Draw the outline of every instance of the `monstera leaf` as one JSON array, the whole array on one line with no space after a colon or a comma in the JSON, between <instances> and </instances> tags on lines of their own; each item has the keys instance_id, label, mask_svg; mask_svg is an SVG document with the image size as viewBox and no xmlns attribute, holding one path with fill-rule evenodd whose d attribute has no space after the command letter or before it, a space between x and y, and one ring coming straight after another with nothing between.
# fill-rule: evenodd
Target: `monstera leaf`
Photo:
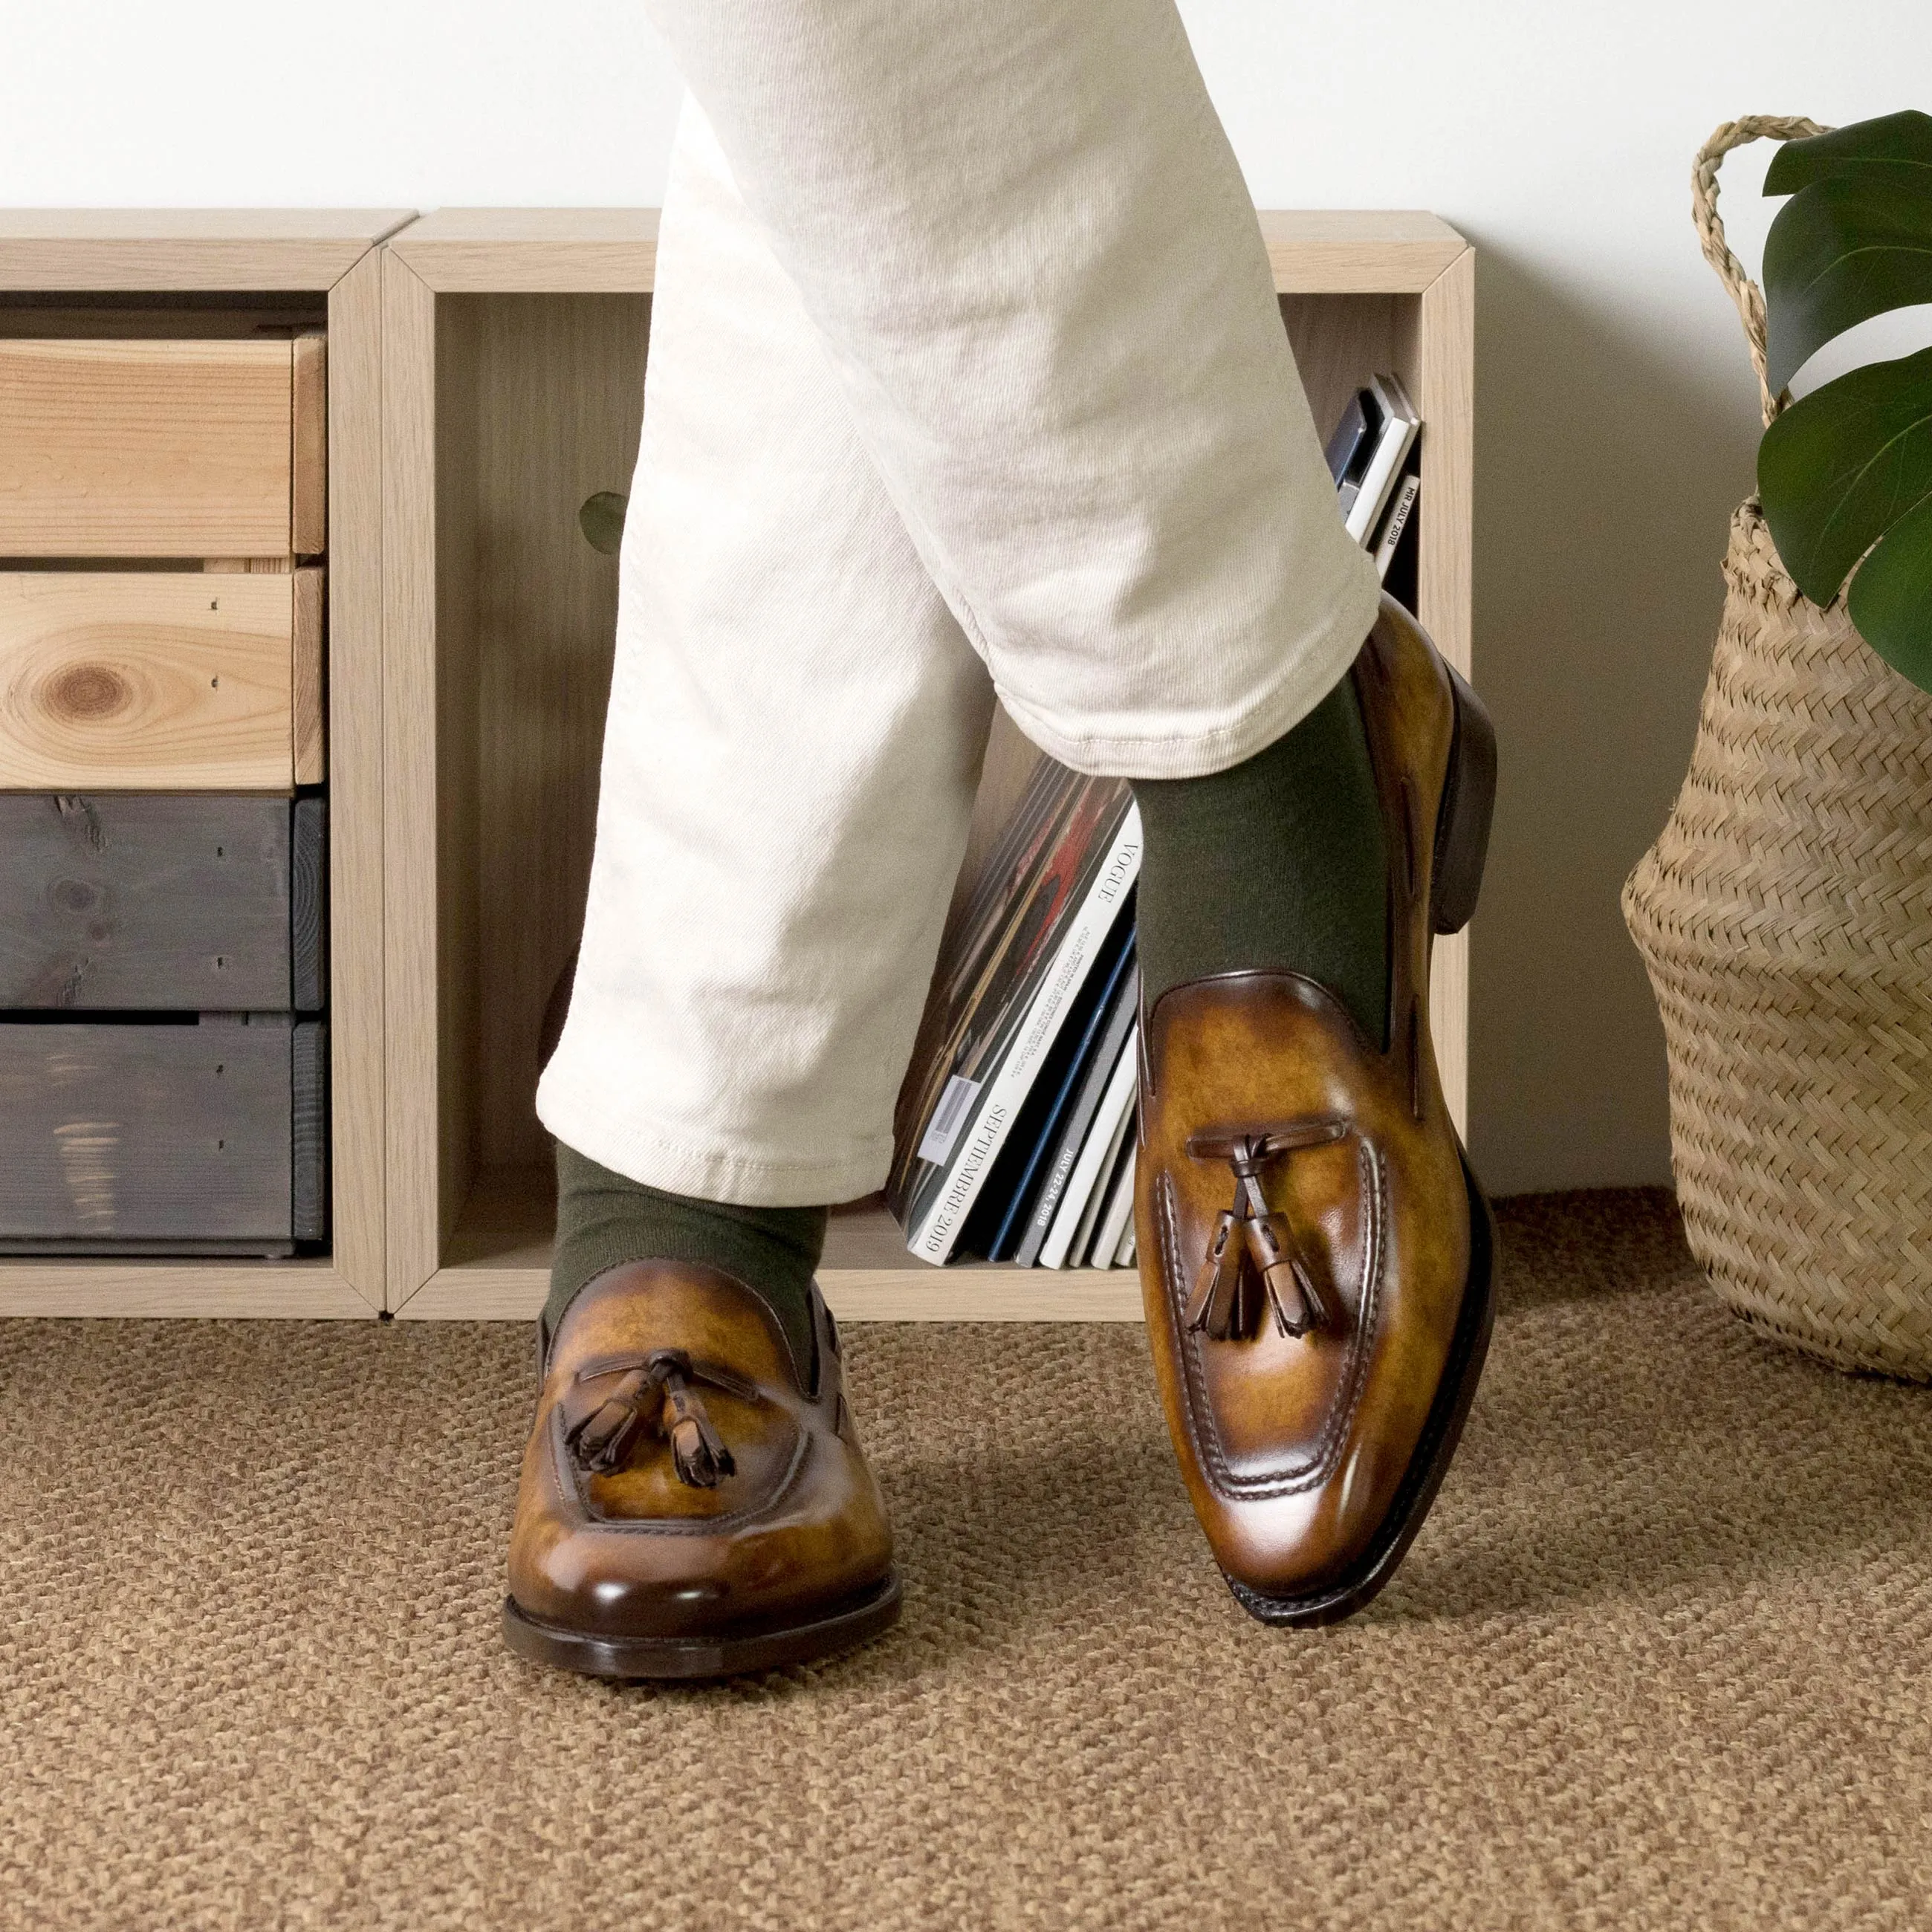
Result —
<instances>
[{"instance_id":1,"label":"monstera leaf","mask_svg":"<svg viewBox=\"0 0 1932 1932\"><path fill-rule=\"evenodd\" d=\"M1769 325L1769 383L1779 392L1816 350L1860 321L1904 306L1932 302L1932 116L1908 111L1785 144L1774 158L1764 184L1766 196L1793 197L1778 217L1768 237L1764 266Z\"/></svg>"},{"instance_id":2,"label":"monstera leaf","mask_svg":"<svg viewBox=\"0 0 1932 1932\"><path fill-rule=\"evenodd\" d=\"M1771 532L1794 580L1814 602L1828 604L1851 576L1846 607L1854 626L1882 658L1920 687L1932 690L1932 351L1853 370L1786 409L1766 430L1758 458L1760 493ZM1766 176L1766 194L1792 196L1773 224L1764 258L1770 387L1779 393L1816 350L1861 321L1907 306L1932 303L1932 116L1908 111L1785 145Z\"/></svg>"},{"instance_id":3,"label":"monstera leaf","mask_svg":"<svg viewBox=\"0 0 1932 1932\"><path fill-rule=\"evenodd\" d=\"M1846 606L1853 625L1880 656L1916 685L1932 690L1932 350L1896 362L1883 362L1854 370L1787 408L1766 430L1759 457L1759 484L1767 520L1786 568L1808 598L1826 604L1855 569Z\"/></svg>"}]
</instances>

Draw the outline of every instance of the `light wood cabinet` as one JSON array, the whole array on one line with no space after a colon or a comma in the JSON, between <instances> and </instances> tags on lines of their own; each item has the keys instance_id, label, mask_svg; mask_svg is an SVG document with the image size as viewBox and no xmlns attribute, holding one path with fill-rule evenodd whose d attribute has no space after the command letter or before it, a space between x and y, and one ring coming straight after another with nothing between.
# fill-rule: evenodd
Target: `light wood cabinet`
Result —
<instances>
[{"instance_id":1,"label":"light wood cabinet","mask_svg":"<svg viewBox=\"0 0 1932 1932\"><path fill-rule=\"evenodd\" d=\"M617 593L615 566L580 541L573 512L587 494L627 484L636 450L656 257L653 212L446 210L394 236L384 252L386 1000L389 1306L401 1317L529 1316L544 1297L552 1212L545 1138L533 1115L538 1024L553 978L575 939L586 891ZM1320 424L1373 372L1399 374L1424 418L1418 614L1451 659L1469 670L1473 256L1460 234L1426 213L1267 214L1262 219L1284 316ZM850 1318L1138 1318L1139 1293L1131 1270L1061 1272L977 1265L934 1270L912 1259L882 1210L862 1207L836 1216L820 1280L836 1312ZM1466 1089L1466 936L1438 945L1433 1020L1450 1103L1460 1118ZM1002 716L989 752L967 867L979 864L1036 754Z\"/></svg>"},{"instance_id":2,"label":"light wood cabinet","mask_svg":"<svg viewBox=\"0 0 1932 1932\"><path fill-rule=\"evenodd\" d=\"M531 1108L542 1009L582 914L616 611L616 567L583 544L574 517L584 496L628 482L640 425L657 235L652 211L451 210L412 222L402 212L0 213L0 787L58 788L69 734L94 720L86 788L106 794L100 731L123 731L129 784L185 791L218 769L220 785L314 784L327 756L332 1232L328 1254L278 1262L172 1257L0 1258L0 1312L525 1317L542 1303L550 1255L548 1148ZM1400 374L1424 418L1418 614L1453 661L1470 670L1474 257L1462 236L1426 213L1265 214L1282 312L1320 424L1374 371ZM836 1217L822 1280L838 1313L852 1318L1132 1318L1139 1312L1132 1273L928 1268L911 1260L883 1213L865 1207ZM1450 1104L1460 1117L1466 1085L1466 938L1438 942L1433 1020ZM990 751L967 867L980 863L1035 754L1002 718ZM167 560L131 622L116 568L68 581L47 564L74 556ZM290 1109L313 1107L323 1033L290 1024ZM14 484L28 445L65 484L22 510ZM308 580L292 566L327 548L328 580Z\"/></svg>"},{"instance_id":3,"label":"light wood cabinet","mask_svg":"<svg viewBox=\"0 0 1932 1932\"><path fill-rule=\"evenodd\" d=\"M14 830L0 872L0 955L9 975L0 1064L10 1148L0 1244L46 1250L0 1258L0 1313L373 1316L386 1301L382 890L380 244L406 212L0 212L0 830ZM310 1249L278 1261L220 1257L281 1251L300 1241Z\"/></svg>"}]
</instances>

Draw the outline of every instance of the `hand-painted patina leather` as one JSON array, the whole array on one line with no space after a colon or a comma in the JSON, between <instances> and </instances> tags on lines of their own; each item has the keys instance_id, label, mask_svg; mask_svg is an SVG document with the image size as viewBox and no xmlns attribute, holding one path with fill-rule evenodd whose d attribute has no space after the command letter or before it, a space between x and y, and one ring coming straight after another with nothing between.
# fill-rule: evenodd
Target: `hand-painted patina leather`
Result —
<instances>
[{"instance_id":1,"label":"hand-painted patina leather","mask_svg":"<svg viewBox=\"0 0 1932 1932\"><path fill-rule=\"evenodd\" d=\"M814 1360L796 1362L778 1321L753 1289L717 1270L658 1260L609 1270L579 1292L553 1337L524 1468L509 1556L505 1635L521 1654L596 1674L620 1677L696 1676L778 1667L860 1642L893 1622L899 1605L890 1527L844 1396L837 1329L814 1288Z\"/></svg>"},{"instance_id":2,"label":"hand-painted patina leather","mask_svg":"<svg viewBox=\"0 0 1932 1932\"><path fill-rule=\"evenodd\" d=\"M1136 1234L1150 1336L1172 1435L1198 1516L1239 1600L1268 1622L1315 1624L1349 1614L1385 1582L1420 1523L1454 1448L1486 1346L1495 1274L1491 1223L1443 1101L1428 1025L1430 959L1434 933L1468 917L1493 792L1493 736L1480 707L1400 607L1388 599L1353 670L1369 734L1390 851L1390 970L1385 1038L1366 1039L1340 999L1292 972L1232 972L1172 988L1157 1001L1143 1027Z\"/></svg>"}]
</instances>

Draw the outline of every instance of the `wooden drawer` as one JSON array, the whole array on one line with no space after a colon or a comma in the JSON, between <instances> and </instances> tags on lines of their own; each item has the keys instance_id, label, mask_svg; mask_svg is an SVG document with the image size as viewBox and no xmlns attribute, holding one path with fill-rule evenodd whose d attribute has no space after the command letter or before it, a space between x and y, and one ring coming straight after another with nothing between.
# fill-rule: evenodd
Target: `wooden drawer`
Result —
<instances>
[{"instance_id":1,"label":"wooden drawer","mask_svg":"<svg viewBox=\"0 0 1932 1932\"><path fill-rule=\"evenodd\" d=\"M15 1252L286 1252L294 1240L322 1239L326 1230L327 1030L324 1023L262 1015L189 1018L182 1022L0 1022L0 1251Z\"/></svg>"},{"instance_id":2,"label":"wooden drawer","mask_svg":"<svg viewBox=\"0 0 1932 1932\"><path fill-rule=\"evenodd\" d=\"M326 542L326 389L322 338L308 336L278 340L0 340L0 556L44 557L266 557L321 554Z\"/></svg>"},{"instance_id":3,"label":"wooden drawer","mask_svg":"<svg viewBox=\"0 0 1932 1932\"><path fill-rule=\"evenodd\" d=\"M0 573L0 790L290 790L323 778L323 579L319 568L284 573L34 571Z\"/></svg>"},{"instance_id":4,"label":"wooden drawer","mask_svg":"<svg viewBox=\"0 0 1932 1932\"><path fill-rule=\"evenodd\" d=\"M326 1003L326 804L319 797L105 794L0 796L0 1008L319 1012Z\"/></svg>"}]
</instances>

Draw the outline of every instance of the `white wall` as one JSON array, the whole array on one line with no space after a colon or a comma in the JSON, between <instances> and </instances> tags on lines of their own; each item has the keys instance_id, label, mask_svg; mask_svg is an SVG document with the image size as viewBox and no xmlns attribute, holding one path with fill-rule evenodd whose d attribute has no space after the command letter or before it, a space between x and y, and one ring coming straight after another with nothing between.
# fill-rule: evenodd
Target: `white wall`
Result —
<instances>
[{"instance_id":1,"label":"white wall","mask_svg":"<svg viewBox=\"0 0 1932 1932\"><path fill-rule=\"evenodd\" d=\"M1687 755L1721 593L1718 572L1729 511L1751 484L1755 394L1733 314L1697 252L1687 212L1690 158L1716 122L1744 112L1804 112L1833 123L1932 102L1932 10L1919 0L1623 1L1612 10L1521 0L1385 0L1374 8L1294 0L1183 0L1199 57L1261 204L1430 206L1460 226L1479 247L1478 670L1504 730L1504 788L1490 883L1477 931L1474 1106L1476 1157L1498 1190L1661 1180L1667 1172L1661 1035L1616 908L1617 886L1667 811ZM610 0L325 1L290 9L218 0L160 8L141 0L0 0L0 205L650 203L658 197L678 83L635 5ZM1765 227L1762 148L1736 161L1728 204L1750 260Z\"/></svg>"}]
</instances>

